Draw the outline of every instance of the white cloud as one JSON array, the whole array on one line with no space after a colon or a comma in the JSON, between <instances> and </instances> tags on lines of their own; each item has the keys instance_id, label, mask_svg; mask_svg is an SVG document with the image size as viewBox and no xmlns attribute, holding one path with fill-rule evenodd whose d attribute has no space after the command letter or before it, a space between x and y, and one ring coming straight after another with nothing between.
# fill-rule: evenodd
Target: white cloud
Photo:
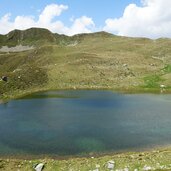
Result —
<instances>
[{"instance_id":1,"label":"white cloud","mask_svg":"<svg viewBox=\"0 0 171 171\"><path fill-rule=\"evenodd\" d=\"M160 37L171 37L171 9L170 11L171 4L171 0L142 0L142 5L141 7L136 5L137 4L131 4L126 7L122 17L120 18L110 18L105 21L106 24L104 28L105 31L113 32L113 33L124 36L143 37L157 38Z\"/></svg>"},{"instance_id":2,"label":"white cloud","mask_svg":"<svg viewBox=\"0 0 171 171\"><path fill-rule=\"evenodd\" d=\"M73 25L71 27L68 31L68 34L71 35L77 34L80 33L88 33L92 32L92 30L95 25L92 19L93 18L85 17L87 16L83 16L80 18L76 19L73 21Z\"/></svg>"},{"instance_id":3,"label":"white cloud","mask_svg":"<svg viewBox=\"0 0 171 171\"><path fill-rule=\"evenodd\" d=\"M40 24L44 24L45 25L51 23L53 18L57 16L61 15L61 14L63 11L68 9L68 6L63 5L51 4L52 5L47 5L41 14L40 14L38 23Z\"/></svg>"},{"instance_id":4,"label":"white cloud","mask_svg":"<svg viewBox=\"0 0 171 171\"><path fill-rule=\"evenodd\" d=\"M81 16L83 17L77 18L72 20L72 25L69 27L65 26L62 21L56 19L56 17L60 16L62 12L68 9L68 6L64 5L50 4L52 5L47 5L38 17L38 20L35 20L34 16L17 16L12 22L10 19L11 14L7 14L0 18L0 34L6 34L10 31L16 29L21 29L21 30L29 28L34 27L46 28L53 32L58 33L64 34L71 35L79 33L87 33L91 32L95 25L92 19L86 16Z\"/></svg>"},{"instance_id":5,"label":"white cloud","mask_svg":"<svg viewBox=\"0 0 171 171\"><path fill-rule=\"evenodd\" d=\"M5 15L0 19L0 33L3 34L7 33L8 32L12 29L14 29L14 27L13 23L9 22L9 21L11 14L9 13Z\"/></svg>"},{"instance_id":6,"label":"white cloud","mask_svg":"<svg viewBox=\"0 0 171 171\"><path fill-rule=\"evenodd\" d=\"M36 24L33 17L31 16L17 16L15 19L14 23L12 24L14 24L14 28L23 29L29 28L31 26L36 26Z\"/></svg>"}]
</instances>

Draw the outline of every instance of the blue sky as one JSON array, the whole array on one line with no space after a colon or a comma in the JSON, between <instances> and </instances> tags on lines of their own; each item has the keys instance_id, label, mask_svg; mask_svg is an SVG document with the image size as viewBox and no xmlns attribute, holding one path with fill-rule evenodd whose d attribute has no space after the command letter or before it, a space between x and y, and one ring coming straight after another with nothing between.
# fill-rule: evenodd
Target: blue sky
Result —
<instances>
[{"instance_id":1,"label":"blue sky","mask_svg":"<svg viewBox=\"0 0 171 171\"><path fill-rule=\"evenodd\" d=\"M18 29L23 30L32 27L39 27L46 28L54 32L62 34L73 35L79 33L101 31L107 31L117 35L137 37L148 37L152 38L165 37L171 37L171 11L170 13L171 0L14 0L0 0L0 34L5 34L14 29Z\"/></svg>"},{"instance_id":2,"label":"blue sky","mask_svg":"<svg viewBox=\"0 0 171 171\"><path fill-rule=\"evenodd\" d=\"M78 18L83 15L87 16L92 17L97 26L103 26L106 19L106 18L110 18L121 17L126 6L129 4L133 3L140 4L140 0L0 0L0 14L1 18L4 14L9 13L13 14L12 15L12 19L19 15L31 15L36 16L39 14L40 10L43 10L46 5L51 4L63 4L68 6L69 7L67 11L66 11L59 17L58 18L63 21L66 25L70 25L70 19L71 17Z\"/></svg>"}]
</instances>

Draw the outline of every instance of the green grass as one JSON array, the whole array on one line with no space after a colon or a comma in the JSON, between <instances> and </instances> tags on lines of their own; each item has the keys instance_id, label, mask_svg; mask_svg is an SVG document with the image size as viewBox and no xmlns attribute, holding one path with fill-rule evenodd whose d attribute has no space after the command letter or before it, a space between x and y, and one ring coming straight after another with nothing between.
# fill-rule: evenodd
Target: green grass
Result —
<instances>
[{"instance_id":1,"label":"green grass","mask_svg":"<svg viewBox=\"0 0 171 171\"><path fill-rule=\"evenodd\" d=\"M98 157L92 155L88 157L75 158L55 159L49 158L25 160L23 159L1 159L0 162L0 170L7 171L12 171L16 170L25 171L30 171L34 170L33 167L40 163L44 163L45 167L44 167L43 171L79 171L77 170L84 171L96 170L98 167L100 171L108 171L109 169L107 168L108 162L109 161L111 160L115 162L114 170L120 169L124 170L126 168L130 169L128 170L130 171L134 171L134 169L138 169L138 171L143 171L145 167L151 167L151 170L160 171L167 171L171 170L171 163L170 159L171 155L171 151L168 147L168 149L157 150L145 152L127 153L122 153L111 155L98 156Z\"/></svg>"},{"instance_id":2,"label":"green grass","mask_svg":"<svg viewBox=\"0 0 171 171\"><path fill-rule=\"evenodd\" d=\"M156 75L151 75L149 76L144 77L145 85L144 87L147 88L160 88L160 82L164 80L160 77L162 76Z\"/></svg>"},{"instance_id":3,"label":"green grass","mask_svg":"<svg viewBox=\"0 0 171 171\"><path fill-rule=\"evenodd\" d=\"M167 64L162 70L166 73L164 74L171 73L171 64Z\"/></svg>"},{"instance_id":4,"label":"green grass","mask_svg":"<svg viewBox=\"0 0 171 171\"><path fill-rule=\"evenodd\" d=\"M132 38L115 36L109 33L103 32L88 34L81 34L70 37L63 35L54 34L45 29L32 28L24 31L15 30L4 36L0 35L0 46L15 46L20 44L34 46L35 49L23 52L8 53L0 52L0 77L5 75L9 77L9 82L8 84L0 82L0 93L1 98L8 98L21 96L23 94L40 90L61 89L117 89L125 91L143 89L150 91L154 89L159 90L159 84L163 82L164 76L170 71L171 51L170 45L171 39L160 39L155 41L143 38ZM167 87L171 87L170 82L169 81ZM22 74L22 80L18 79ZM36 72L37 70L41 72Z\"/></svg>"}]
</instances>

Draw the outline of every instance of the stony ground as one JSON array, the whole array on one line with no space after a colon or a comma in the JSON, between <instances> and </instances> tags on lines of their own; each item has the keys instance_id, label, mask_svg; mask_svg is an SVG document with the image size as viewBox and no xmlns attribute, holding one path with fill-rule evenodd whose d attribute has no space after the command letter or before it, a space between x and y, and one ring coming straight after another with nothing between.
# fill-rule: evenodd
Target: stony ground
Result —
<instances>
[{"instance_id":1,"label":"stony ground","mask_svg":"<svg viewBox=\"0 0 171 171\"><path fill-rule=\"evenodd\" d=\"M165 149L145 152L129 153L118 154L114 155L110 155L99 157L95 157L93 156L85 158L71 158L63 160L59 159L52 159L48 158L36 160L30 160L10 159L1 159L0 162L0 170L5 171L34 171L36 166L37 165L41 163L45 165L44 166L43 171L113 171L153 171L151 170L160 171L170 171L171 169L171 149L167 148L169 149Z\"/></svg>"},{"instance_id":2,"label":"stony ground","mask_svg":"<svg viewBox=\"0 0 171 171\"><path fill-rule=\"evenodd\" d=\"M7 53L12 52L20 52L24 51L31 50L34 48L32 47L19 45L14 47L9 48L8 46L4 46L0 48L0 52L9 52Z\"/></svg>"}]
</instances>

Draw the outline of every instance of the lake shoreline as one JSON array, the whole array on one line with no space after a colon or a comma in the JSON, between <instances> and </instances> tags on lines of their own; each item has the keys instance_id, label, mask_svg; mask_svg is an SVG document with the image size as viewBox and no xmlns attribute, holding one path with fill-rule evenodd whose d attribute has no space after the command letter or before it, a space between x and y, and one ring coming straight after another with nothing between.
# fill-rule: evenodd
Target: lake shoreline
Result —
<instances>
[{"instance_id":1,"label":"lake shoreline","mask_svg":"<svg viewBox=\"0 0 171 171\"><path fill-rule=\"evenodd\" d=\"M35 88L30 90L18 91L14 92L10 94L5 94L2 96L0 96L0 104L10 101L10 100L19 99L32 94L42 92L51 91L55 91L72 90L96 90L100 91L101 90L112 91L125 94L171 94L171 88L168 88L163 91L159 88L143 88L139 87L133 88L119 88L99 87L94 88L88 87L76 87L58 88L50 88L46 87L44 88L38 88L40 89Z\"/></svg>"},{"instance_id":2,"label":"lake shoreline","mask_svg":"<svg viewBox=\"0 0 171 171\"><path fill-rule=\"evenodd\" d=\"M92 152L83 154L63 155L57 155L53 154L48 155L44 154L41 155L37 154L27 154L15 155L17 154L11 155L1 155L0 153L0 159L4 159L5 160L9 159L24 160L29 160L46 159L63 160L79 159L86 158L93 158L91 157L99 158L107 156L112 156L128 154L137 153L135 154L144 153L150 153L158 151L163 151L167 150L171 151L171 144L167 145L160 145L156 146L156 145L148 147L141 148L137 149L138 148L132 149L119 150L108 152Z\"/></svg>"},{"instance_id":3,"label":"lake shoreline","mask_svg":"<svg viewBox=\"0 0 171 171\"><path fill-rule=\"evenodd\" d=\"M171 153L171 147L163 148L149 150L137 152L128 152L112 154L100 156L92 155L88 157L81 157L59 158L52 158L48 157L38 158L27 158L19 159L15 157L3 158L5 157L0 157L0 168L4 170L5 171L10 169L12 171L17 169L27 171L31 170L36 164L43 163L45 166L44 170L51 171L55 170L56 171L72 169L75 170L79 169L80 171L85 170L97 169L98 166L100 170L107 170L107 165L109 161L114 161L115 165L114 168L117 169L122 169L127 168L131 171L135 169L141 170L145 170L145 168L149 168L149 170L158 170L156 171L163 170L170 170L171 168L171 163L170 159Z\"/></svg>"}]
</instances>

